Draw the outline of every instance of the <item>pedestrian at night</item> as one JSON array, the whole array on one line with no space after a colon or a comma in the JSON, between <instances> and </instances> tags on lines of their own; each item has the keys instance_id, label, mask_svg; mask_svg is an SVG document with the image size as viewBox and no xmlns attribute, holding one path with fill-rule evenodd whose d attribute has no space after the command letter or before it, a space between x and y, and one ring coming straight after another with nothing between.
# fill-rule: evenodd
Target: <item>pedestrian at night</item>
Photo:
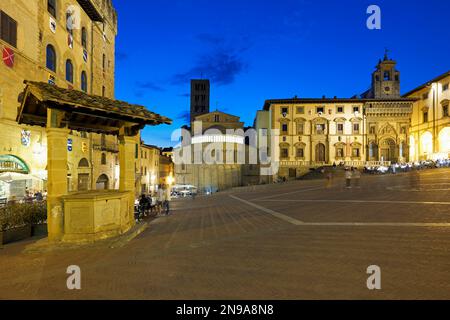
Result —
<instances>
[{"instance_id":1,"label":"pedestrian at night","mask_svg":"<svg viewBox=\"0 0 450 320\"><path fill-rule=\"evenodd\" d=\"M350 168L346 168L345 171L346 187L348 189L352 188L351 187L352 173L352 172Z\"/></svg>"},{"instance_id":2,"label":"pedestrian at night","mask_svg":"<svg viewBox=\"0 0 450 320\"><path fill-rule=\"evenodd\" d=\"M356 188L361 188L360 183L361 175L360 171L356 168L353 168L352 177L353 181L354 179L354 184Z\"/></svg>"},{"instance_id":3,"label":"pedestrian at night","mask_svg":"<svg viewBox=\"0 0 450 320\"><path fill-rule=\"evenodd\" d=\"M162 208L164 201L164 193L163 186L159 184L157 194L157 198L158 214L161 214L162 210Z\"/></svg>"},{"instance_id":4,"label":"pedestrian at night","mask_svg":"<svg viewBox=\"0 0 450 320\"><path fill-rule=\"evenodd\" d=\"M166 215L169 215L170 208L171 194L170 187L165 185L163 189L164 191L164 195L163 206L166 212Z\"/></svg>"}]
</instances>

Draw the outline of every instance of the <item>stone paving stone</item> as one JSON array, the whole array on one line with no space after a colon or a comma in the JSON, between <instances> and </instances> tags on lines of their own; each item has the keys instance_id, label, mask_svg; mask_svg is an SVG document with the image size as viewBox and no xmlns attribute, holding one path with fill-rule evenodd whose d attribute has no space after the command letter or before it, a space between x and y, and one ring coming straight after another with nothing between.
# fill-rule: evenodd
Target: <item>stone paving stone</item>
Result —
<instances>
[{"instance_id":1,"label":"stone paving stone","mask_svg":"<svg viewBox=\"0 0 450 320\"><path fill-rule=\"evenodd\" d=\"M103 246L73 248L66 251L35 253L22 253L29 241L6 246L0 252L0 299L268 299L450 299L450 227L373 226L295 225L230 197L232 195L258 205L307 222L450 222L450 205L412 204L407 202L449 202L449 185L441 191L426 189L436 181L444 184L450 182L450 169L421 171L418 175L374 176L364 177L361 190L346 190L341 187L343 180L336 180L337 186L324 190L324 181L299 181L276 185L237 189L194 200L178 200L173 203L173 214L153 220L148 228L125 246L118 248ZM69 291L66 287L66 267L74 264L80 266L82 273L82 291ZM366 287L367 267L373 264L380 265L382 273L382 291L369 291ZM320 202L309 203L284 201L301 199L406 201L404 203L353 203ZM420 192L402 191L411 187L423 188ZM400 186L393 190L386 190L391 186ZM277 202L268 200L285 200Z\"/></svg>"}]
</instances>

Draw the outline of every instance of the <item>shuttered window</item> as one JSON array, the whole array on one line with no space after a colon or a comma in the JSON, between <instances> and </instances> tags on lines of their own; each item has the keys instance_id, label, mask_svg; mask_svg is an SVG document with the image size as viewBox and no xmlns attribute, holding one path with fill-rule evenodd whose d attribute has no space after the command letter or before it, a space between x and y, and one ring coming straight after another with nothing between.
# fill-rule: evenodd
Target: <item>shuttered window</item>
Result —
<instances>
[{"instance_id":1,"label":"shuttered window","mask_svg":"<svg viewBox=\"0 0 450 320\"><path fill-rule=\"evenodd\" d=\"M1 11L0 14L0 37L1 39L9 44L14 47L17 47L17 22L7 15L5 12Z\"/></svg>"}]
</instances>

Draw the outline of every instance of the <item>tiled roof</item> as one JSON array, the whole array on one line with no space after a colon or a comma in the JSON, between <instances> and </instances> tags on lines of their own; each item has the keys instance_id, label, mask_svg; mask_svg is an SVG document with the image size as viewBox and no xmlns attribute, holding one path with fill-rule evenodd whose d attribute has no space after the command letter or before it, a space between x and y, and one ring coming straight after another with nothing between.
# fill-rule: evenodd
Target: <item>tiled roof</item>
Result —
<instances>
[{"instance_id":1,"label":"tiled roof","mask_svg":"<svg viewBox=\"0 0 450 320\"><path fill-rule=\"evenodd\" d=\"M25 81L27 87L24 92L31 92L40 102L52 102L64 105L69 105L75 107L86 108L96 112L101 112L138 120L148 125L171 124L172 120L168 118L147 110L144 106L137 105L117 100L110 99L105 97L90 95L80 91L75 90L65 89L52 85L43 82Z\"/></svg>"}]
</instances>

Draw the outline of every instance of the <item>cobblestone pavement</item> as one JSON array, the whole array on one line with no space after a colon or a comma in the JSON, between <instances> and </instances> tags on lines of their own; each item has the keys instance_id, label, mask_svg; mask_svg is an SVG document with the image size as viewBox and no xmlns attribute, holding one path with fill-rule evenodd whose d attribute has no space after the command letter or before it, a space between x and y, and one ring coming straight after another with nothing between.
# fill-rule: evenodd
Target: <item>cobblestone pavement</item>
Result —
<instances>
[{"instance_id":1,"label":"cobblestone pavement","mask_svg":"<svg viewBox=\"0 0 450 320\"><path fill-rule=\"evenodd\" d=\"M435 169L416 173L380 176L362 176L361 188L343 189L344 181L338 178L328 190L323 181L299 181L282 184L241 188L211 196L173 202L174 214L153 220L145 231L125 246L113 249L104 246L82 247L61 251L34 253L23 253L24 248L35 240L9 245L0 250L0 298L27 299L313 299L450 299L450 169ZM82 290L70 292L66 287L66 268L70 265L79 265L82 273ZM378 265L381 269L382 290L371 291L366 288L366 268L371 265Z\"/></svg>"}]
</instances>

